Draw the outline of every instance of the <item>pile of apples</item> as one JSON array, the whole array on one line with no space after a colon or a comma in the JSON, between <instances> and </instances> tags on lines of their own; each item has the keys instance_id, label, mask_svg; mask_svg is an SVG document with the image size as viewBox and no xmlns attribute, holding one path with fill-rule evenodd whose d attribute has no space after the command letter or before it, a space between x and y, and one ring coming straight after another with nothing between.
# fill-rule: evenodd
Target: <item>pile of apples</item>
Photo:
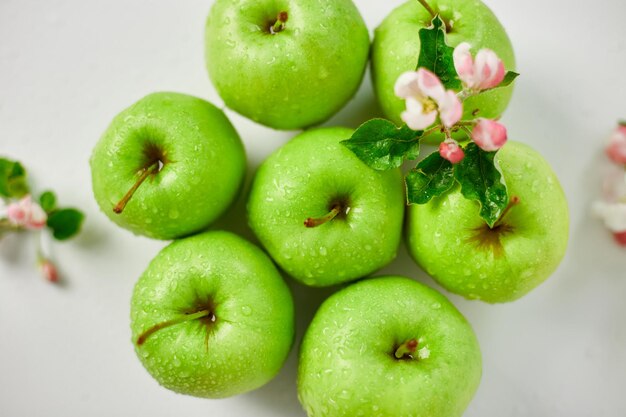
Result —
<instances>
[{"instance_id":1,"label":"pile of apples","mask_svg":"<svg viewBox=\"0 0 626 417\"><path fill-rule=\"evenodd\" d=\"M258 169L248 197L248 223L264 250L228 231L208 230L240 194L246 169L246 155L239 135L221 110L202 99L175 93L153 93L117 115L95 147L91 160L94 195L102 211L122 228L156 239L175 240L157 255L136 284L131 304L131 326L136 353L148 372L164 387L183 394L219 399L258 388L273 378L281 368L294 342L294 308L292 296L276 266L298 282L315 287L347 284L376 272L395 258L403 234L406 194L401 170L375 171L342 144L354 131L342 127L308 129L274 152ZM298 394L309 417L408 416L452 417L462 415L479 385L482 367L479 344L469 323L443 295L408 278L391 276L364 279L339 290L322 304L309 327L300 348ZM370 56L370 40L365 23L351 0L215 0L206 25L206 53L208 74L228 108L276 130L308 128L324 121L341 109L359 88ZM407 208L406 241L415 261L445 289L469 298L495 303L516 300L544 281L557 267L564 254L568 237L568 208L557 178L543 157L525 145L510 142L495 156L511 193L518 201L492 228L485 225L476 202L464 198L458 188L425 204ZM450 45L466 42L495 51L510 70L516 66L510 41L494 14L479 0L411 0L391 12L376 31L371 56L374 88L385 116L399 124L404 103L393 94L398 75L415 68L420 47L417 31L430 25L433 10L445 21ZM513 89L508 86L469 100L465 110L496 118L506 109Z\"/></svg>"}]
</instances>

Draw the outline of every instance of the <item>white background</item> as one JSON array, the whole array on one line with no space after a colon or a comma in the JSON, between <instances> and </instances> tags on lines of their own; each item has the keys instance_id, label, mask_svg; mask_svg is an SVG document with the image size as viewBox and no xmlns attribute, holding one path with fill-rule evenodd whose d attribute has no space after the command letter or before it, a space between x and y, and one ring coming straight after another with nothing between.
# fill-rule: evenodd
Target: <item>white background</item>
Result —
<instances>
[{"instance_id":1,"label":"white background","mask_svg":"<svg viewBox=\"0 0 626 417\"><path fill-rule=\"evenodd\" d=\"M136 237L112 224L99 212L91 194L88 159L95 142L115 114L147 93L159 90L181 91L221 104L205 73L203 58L203 27L212 1L100 0L0 0L0 152L22 161L31 169L33 186L40 191L47 186L57 191L62 204L84 208L88 216L83 233L77 240L54 246L54 254L61 268L65 283L55 286L42 281L34 267L34 241L25 235L0 241L0 415L5 416L304 416L296 397L296 350L276 379L259 391L226 400L214 401L181 396L159 387L137 361L130 341L129 302L134 282L164 243ZM505 118L510 138L530 143L549 160L562 182L571 206L571 238L568 253L558 272L528 296L511 304L493 306L450 297L475 327L484 355L484 375L479 391L465 415L474 417L535 416L626 416L626 250L618 248L598 222L589 217L589 204L599 193L601 174L607 163L600 149L617 119L626 117L626 4L621 0L530 0L524 1L488 0L513 40L521 76ZM262 159L294 135L265 128L227 111L245 142L249 157L249 178ZM356 98L327 124L355 126L377 113L368 77ZM299 338L319 302L330 292L293 286L299 309ZM401 0L373 1L356 1L371 30ZM434 285L407 257L404 246L397 261L383 272L401 273ZM242 198L222 226L248 234L243 225L244 207Z\"/></svg>"}]
</instances>

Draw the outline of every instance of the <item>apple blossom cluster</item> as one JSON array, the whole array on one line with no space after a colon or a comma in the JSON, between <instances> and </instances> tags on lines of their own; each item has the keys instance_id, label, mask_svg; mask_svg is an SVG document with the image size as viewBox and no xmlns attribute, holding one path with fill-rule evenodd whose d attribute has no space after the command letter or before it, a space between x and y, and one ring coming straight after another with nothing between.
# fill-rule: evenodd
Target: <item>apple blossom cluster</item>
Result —
<instances>
[{"instance_id":1,"label":"apple blossom cluster","mask_svg":"<svg viewBox=\"0 0 626 417\"><path fill-rule=\"evenodd\" d=\"M611 135L605 151L607 156L613 163L609 169L604 180L603 189L603 200L595 203L593 207L594 214L603 221L606 227L613 235L617 243L626 247L626 122L620 122Z\"/></svg>"},{"instance_id":2,"label":"apple blossom cluster","mask_svg":"<svg viewBox=\"0 0 626 417\"><path fill-rule=\"evenodd\" d=\"M405 177L408 204L423 204L452 190L455 183L460 184L463 197L479 202L481 208L480 214L489 227L494 227L509 205L509 198L506 184L495 158L497 152L507 143L507 128L496 120L480 116L482 109L474 106L469 110L463 108L466 100L495 89L509 86L519 74L506 70L502 59L492 50L484 48L472 56L470 43L462 42L454 49L446 43L446 25L439 15L434 15L431 27L420 29L420 52L416 70L401 73L394 86L394 94L405 101L405 110L399 115L404 125L400 127L385 119L373 119L360 126L343 144L365 163L374 169L383 170L398 168L407 160L415 160L419 157L421 141L429 137L440 141L438 151L420 161Z\"/></svg>"},{"instance_id":3,"label":"apple blossom cluster","mask_svg":"<svg viewBox=\"0 0 626 417\"><path fill-rule=\"evenodd\" d=\"M6 233L27 232L35 232L41 234L37 251L37 261L42 277L51 282L57 282L59 278L58 271L49 254L44 241L47 229L51 231L54 238L58 240L65 240L75 235L79 231L84 217L82 213L74 209L57 209L56 204L56 196L50 191L43 192L37 202L30 193L26 178L26 172L20 163L6 159L0 157L0 240Z\"/></svg>"},{"instance_id":4,"label":"apple blossom cluster","mask_svg":"<svg viewBox=\"0 0 626 417\"><path fill-rule=\"evenodd\" d=\"M475 61L471 54L469 43L463 42L455 48L453 54L454 66L464 89L457 93L451 90L446 90L437 75L425 68L403 73L398 79L395 85L395 95L406 101L406 109L401 115L402 120L414 131L421 131L433 126L439 118L440 124L435 129L444 133L447 138L439 145L439 152L442 157L454 164L460 163L464 157L464 150L452 136L452 131L472 128L469 136L483 151L492 152L499 150L507 141L507 131L505 126L496 121L484 118L462 121L463 109L463 101L484 91L498 87L504 80L506 74L503 63L494 51L487 49L478 50Z\"/></svg>"}]
</instances>

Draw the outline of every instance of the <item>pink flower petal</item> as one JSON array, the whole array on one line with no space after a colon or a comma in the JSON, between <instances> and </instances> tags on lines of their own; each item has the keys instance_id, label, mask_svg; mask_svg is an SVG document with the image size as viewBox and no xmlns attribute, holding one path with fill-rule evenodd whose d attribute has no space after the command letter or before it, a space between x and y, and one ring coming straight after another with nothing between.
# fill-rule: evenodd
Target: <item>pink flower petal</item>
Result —
<instances>
[{"instance_id":1,"label":"pink flower petal","mask_svg":"<svg viewBox=\"0 0 626 417\"><path fill-rule=\"evenodd\" d=\"M33 202L31 196L27 195L18 202L10 204L6 210L8 219L15 225L20 227L24 227L28 229L41 229L46 225L47 217L45 212L39 204Z\"/></svg>"},{"instance_id":2,"label":"pink flower petal","mask_svg":"<svg viewBox=\"0 0 626 417\"><path fill-rule=\"evenodd\" d=\"M428 70L423 68L419 68L417 72L417 80L420 90L427 96L431 97L438 102L444 99L445 94L445 90L443 85L440 80L435 74Z\"/></svg>"},{"instance_id":3,"label":"pink flower petal","mask_svg":"<svg viewBox=\"0 0 626 417\"><path fill-rule=\"evenodd\" d=\"M460 80L469 88L475 88L475 79L474 62L470 50L471 47L469 43L463 42L454 49L453 55L454 65Z\"/></svg>"},{"instance_id":4,"label":"pink flower petal","mask_svg":"<svg viewBox=\"0 0 626 417\"><path fill-rule=\"evenodd\" d=\"M7 218L15 225L22 225L26 216L25 212L19 203L12 203L7 206L6 211Z\"/></svg>"},{"instance_id":5,"label":"pink flower petal","mask_svg":"<svg viewBox=\"0 0 626 417\"><path fill-rule=\"evenodd\" d=\"M449 161L453 164L456 164L462 161L465 155L463 150L455 140L451 139L447 139L439 145L439 150L440 156L445 159Z\"/></svg>"},{"instance_id":6,"label":"pink flower petal","mask_svg":"<svg viewBox=\"0 0 626 417\"><path fill-rule=\"evenodd\" d=\"M477 123L472 132L472 140L482 149L488 152L492 152L501 148L507 142L507 131L505 126L499 123L489 119L479 118Z\"/></svg>"},{"instance_id":7,"label":"pink flower petal","mask_svg":"<svg viewBox=\"0 0 626 417\"><path fill-rule=\"evenodd\" d=\"M29 229L33 229L34 230L43 228L46 224L47 219L47 215L40 205L36 203L32 203L30 209L29 215L27 220L24 226Z\"/></svg>"},{"instance_id":8,"label":"pink flower petal","mask_svg":"<svg viewBox=\"0 0 626 417\"><path fill-rule=\"evenodd\" d=\"M609 158L614 162L618 164L626 164L626 128L620 125L613 133L609 139L609 143L606 149L606 153Z\"/></svg>"},{"instance_id":9,"label":"pink flower petal","mask_svg":"<svg viewBox=\"0 0 626 417\"><path fill-rule=\"evenodd\" d=\"M423 94L418 84L418 75L416 71L411 71L401 74L397 80L394 87L394 91L396 96L402 99L407 99L411 97L423 97Z\"/></svg>"},{"instance_id":10,"label":"pink flower petal","mask_svg":"<svg viewBox=\"0 0 626 417\"><path fill-rule=\"evenodd\" d=\"M457 95L451 90L447 90L444 95L442 100L438 102L440 117L441 120L444 125L449 128L453 126L461 119L463 111L463 107L461 102Z\"/></svg>"},{"instance_id":11,"label":"pink flower petal","mask_svg":"<svg viewBox=\"0 0 626 417\"><path fill-rule=\"evenodd\" d=\"M489 49L481 49L476 56L475 68L476 80L476 87L481 90L493 88L500 84L503 80L505 75L505 70L504 65L495 52Z\"/></svg>"}]
</instances>

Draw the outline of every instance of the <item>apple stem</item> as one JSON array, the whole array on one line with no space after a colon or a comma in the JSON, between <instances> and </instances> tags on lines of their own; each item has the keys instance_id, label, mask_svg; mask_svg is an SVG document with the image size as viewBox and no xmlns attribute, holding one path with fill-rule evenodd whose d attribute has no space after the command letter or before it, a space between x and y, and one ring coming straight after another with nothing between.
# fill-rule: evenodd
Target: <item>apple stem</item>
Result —
<instances>
[{"instance_id":1,"label":"apple stem","mask_svg":"<svg viewBox=\"0 0 626 417\"><path fill-rule=\"evenodd\" d=\"M158 172L159 171L160 161L156 161L146 167L142 168L139 172L140 176L136 182L128 191L120 201L114 206L113 211L118 214L121 214L132 197L137 190L141 185L149 176Z\"/></svg>"},{"instance_id":2,"label":"apple stem","mask_svg":"<svg viewBox=\"0 0 626 417\"><path fill-rule=\"evenodd\" d=\"M492 228L493 229L498 227L501 226L502 222L505 217L513 207L520 203L520 198L517 196L513 196L509 201L509 202L507 206L502 213Z\"/></svg>"},{"instance_id":3,"label":"apple stem","mask_svg":"<svg viewBox=\"0 0 626 417\"><path fill-rule=\"evenodd\" d=\"M418 345L418 340L414 338L401 344L397 349L394 354L396 359L401 359L406 358L413 359L417 358L414 355L417 349Z\"/></svg>"},{"instance_id":4,"label":"apple stem","mask_svg":"<svg viewBox=\"0 0 626 417\"><path fill-rule=\"evenodd\" d=\"M288 18L288 13L285 11L281 11L277 16L276 21L272 27L271 28L271 34L275 34L284 30L286 22L287 22Z\"/></svg>"},{"instance_id":5,"label":"apple stem","mask_svg":"<svg viewBox=\"0 0 626 417\"><path fill-rule=\"evenodd\" d=\"M304 225L308 228L316 227L328 222L335 218L342 210L341 205L337 204L332 207L330 212L323 216L318 218L313 218L309 217L304 221Z\"/></svg>"},{"instance_id":6,"label":"apple stem","mask_svg":"<svg viewBox=\"0 0 626 417\"><path fill-rule=\"evenodd\" d=\"M428 3L426 0L418 0L418 1L431 15L433 19L439 14L435 12L435 11ZM440 18L444 21L446 32L448 34L451 30L450 24L442 17Z\"/></svg>"},{"instance_id":7,"label":"apple stem","mask_svg":"<svg viewBox=\"0 0 626 417\"><path fill-rule=\"evenodd\" d=\"M427 2L426 0L418 0L419 3L430 13L433 18L435 18L437 14Z\"/></svg>"},{"instance_id":8,"label":"apple stem","mask_svg":"<svg viewBox=\"0 0 626 417\"><path fill-rule=\"evenodd\" d=\"M214 317L213 313L210 310L206 309L193 313L187 313L184 315L174 319L159 323L151 327L142 333L137 339L136 344L139 346L143 345L149 336L162 329L174 325L189 321L191 321L209 316Z\"/></svg>"}]
</instances>

